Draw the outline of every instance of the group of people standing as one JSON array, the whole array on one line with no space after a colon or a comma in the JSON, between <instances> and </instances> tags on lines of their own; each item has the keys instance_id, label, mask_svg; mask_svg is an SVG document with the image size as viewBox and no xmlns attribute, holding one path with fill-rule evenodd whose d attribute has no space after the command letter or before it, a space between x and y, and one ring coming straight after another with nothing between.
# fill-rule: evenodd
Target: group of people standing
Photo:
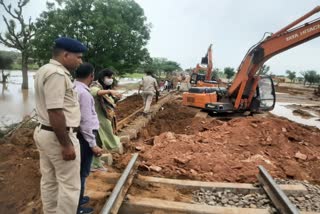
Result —
<instances>
[{"instance_id":1,"label":"group of people standing","mask_svg":"<svg viewBox=\"0 0 320 214\"><path fill-rule=\"evenodd\" d=\"M50 62L39 69L35 76L35 93L36 107L39 123L34 132L34 139L40 154L41 186L41 196L44 214L51 213L77 214L82 213L93 213L93 209L82 205L89 203L90 198L84 195L86 179L92 169L100 169L105 170L100 158L104 149L122 153L123 149L119 137L115 135L116 126L115 111L116 102L121 98L121 94L112 89L114 72L109 69L103 69L98 74L98 79L94 81L95 74L94 67L89 63L82 63L82 56L87 48L79 41L64 36L55 40ZM75 79L73 83L71 73L74 73Z\"/></svg>"}]
</instances>

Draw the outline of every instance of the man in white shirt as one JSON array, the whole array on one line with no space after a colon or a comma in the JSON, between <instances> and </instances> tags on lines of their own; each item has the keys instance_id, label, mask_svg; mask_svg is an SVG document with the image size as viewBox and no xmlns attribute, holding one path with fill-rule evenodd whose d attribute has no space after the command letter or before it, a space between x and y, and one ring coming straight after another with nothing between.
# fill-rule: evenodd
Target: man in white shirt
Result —
<instances>
[{"instance_id":1,"label":"man in white shirt","mask_svg":"<svg viewBox=\"0 0 320 214\"><path fill-rule=\"evenodd\" d=\"M153 97L158 90L158 85L156 79L152 77L152 73L151 71L147 71L146 74L147 75L143 77L139 87L138 93L140 94L140 90L142 89L142 91L141 95L143 99L144 105L144 115L147 115L150 111L150 106L152 102Z\"/></svg>"}]
</instances>

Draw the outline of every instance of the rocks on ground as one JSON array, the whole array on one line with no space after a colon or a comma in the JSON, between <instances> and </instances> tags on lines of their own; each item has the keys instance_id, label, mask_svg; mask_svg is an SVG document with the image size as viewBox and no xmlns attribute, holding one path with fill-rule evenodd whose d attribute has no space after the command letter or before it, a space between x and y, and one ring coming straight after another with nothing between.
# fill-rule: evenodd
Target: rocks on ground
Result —
<instances>
[{"instance_id":1,"label":"rocks on ground","mask_svg":"<svg viewBox=\"0 0 320 214\"><path fill-rule=\"evenodd\" d=\"M307 190L307 193L299 194L300 193L289 195L288 196L289 200L299 209L302 211L315 212L320 212L320 185L314 184L309 183L311 182L305 181L292 180L282 179L275 179L278 184L301 184L305 186Z\"/></svg>"},{"instance_id":2,"label":"rocks on ground","mask_svg":"<svg viewBox=\"0 0 320 214\"><path fill-rule=\"evenodd\" d=\"M222 191L218 191L214 189L210 190L200 189L201 190L194 191L193 194L193 200L198 203L211 205L214 206L232 207L251 208L270 208L268 209L273 210L275 209L272 204L267 195L262 193L248 193L250 194L235 193L229 190Z\"/></svg>"}]
</instances>

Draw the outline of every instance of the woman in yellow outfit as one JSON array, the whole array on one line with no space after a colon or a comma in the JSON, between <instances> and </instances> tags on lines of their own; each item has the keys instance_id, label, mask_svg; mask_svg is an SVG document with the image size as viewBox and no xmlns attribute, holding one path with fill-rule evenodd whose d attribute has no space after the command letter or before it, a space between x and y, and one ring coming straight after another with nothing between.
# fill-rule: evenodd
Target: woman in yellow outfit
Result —
<instances>
[{"instance_id":1,"label":"woman in yellow outfit","mask_svg":"<svg viewBox=\"0 0 320 214\"><path fill-rule=\"evenodd\" d=\"M112 89L113 81L113 72L109 69L104 69L99 72L97 81L93 82L90 89L91 93L94 98L95 102L95 109L97 113L100 127L99 126L97 144L110 151L117 151L122 154L123 150L122 145L119 138L115 133L116 129L116 121L115 112L116 102L121 98L121 94ZM93 159L92 166L92 170L99 169L105 170L104 169L101 159L97 157Z\"/></svg>"}]
</instances>

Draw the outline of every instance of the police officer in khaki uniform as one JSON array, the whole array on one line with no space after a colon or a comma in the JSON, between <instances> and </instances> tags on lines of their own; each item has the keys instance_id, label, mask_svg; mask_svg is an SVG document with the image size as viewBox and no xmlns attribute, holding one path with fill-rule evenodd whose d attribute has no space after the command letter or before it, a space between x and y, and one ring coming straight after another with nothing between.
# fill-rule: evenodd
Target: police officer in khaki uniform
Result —
<instances>
[{"instance_id":1,"label":"police officer in khaki uniform","mask_svg":"<svg viewBox=\"0 0 320 214\"><path fill-rule=\"evenodd\" d=\"M41 196L44 214L50 213L63 214L75 214L77 210L80 192L80 149L79 142L76 136L80 121L80 110L76 92L73 85L70 72L75 70L82 62L82 53L86 51L86 47L78 41L70 38L62 37L55 40L55 44L53 48L53 57L48 64L44 65L36 72L34 85L35 89L36 110L40 124L35 130L34 138L40 154L41 186Z\"/></svg>"},{"instance_id":2,"label":"police officer in khaki uniform","mask_svg":"<svg viewBox=\"0 0 320 214\"><path fill-rule=\"evenodd\" d=\"M141 94L142 98L143 98L144 108L143 114L146 116L147 115L150 113L150 106L152 102L153 96L156 94L154 93L158 93L158 85L156 79L152 77L152 72L150 71L146 71L146 76L143 77L140 83L138 91L138 94L140 94L141 89L143 90Z\"/></svg>"}]
</instances>

